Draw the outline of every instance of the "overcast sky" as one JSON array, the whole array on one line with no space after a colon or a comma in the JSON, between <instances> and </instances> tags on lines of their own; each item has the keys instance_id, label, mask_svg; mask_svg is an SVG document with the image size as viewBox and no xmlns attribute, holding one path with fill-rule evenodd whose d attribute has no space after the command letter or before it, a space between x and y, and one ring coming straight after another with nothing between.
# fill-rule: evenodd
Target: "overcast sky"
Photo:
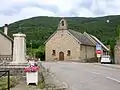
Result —
<instances>
[{"instance_id":1,"label":"overcast sky","mask_svg":"<svg viewBox=\"0 0 120 90\"><path fill-rule=\"evenodd\" d=\"M60 16L64 17L68 16L73 17L73 16L84 17L96 17L108 15L119 15L120 13L120 0L1 0L0 3L0 26L2 26L6 23L8 24L16 21L32 17L39 16L56 16L54 17Z\"/></svg>"}]
</instances>

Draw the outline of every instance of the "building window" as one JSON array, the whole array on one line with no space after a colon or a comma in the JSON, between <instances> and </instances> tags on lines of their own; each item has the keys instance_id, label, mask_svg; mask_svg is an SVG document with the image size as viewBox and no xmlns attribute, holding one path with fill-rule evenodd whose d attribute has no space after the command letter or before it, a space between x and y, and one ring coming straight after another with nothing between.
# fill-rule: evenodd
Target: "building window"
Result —
<instances>
[{"instance_id":1,"label":"building window","mask_svg":"<svg viewBox=\"0 0 120 90\"><path fill-rule=\"evenodd\" d=\"M67 52L67 56L70 56L71 55L71 51L69 49Z\"/></svg>"},{"instance_id":2,"label":"building window","mask_svg":"<svg viewBox=\"0 0 120 90\"><path fill-rule=\"evenodd\" d=\"M64 26L64 21L62 21L62 26Z\"/></svg>"},{"instance_id":3,"label":"building window","mask_svg":"<svg viewBox=\"0 0 120 90\"><path fill-rule=\"evenodd\" d=\"M52 53L53 56L57 55L56 54L55 50L53 50Z\"/></svg>"}]
</instances>

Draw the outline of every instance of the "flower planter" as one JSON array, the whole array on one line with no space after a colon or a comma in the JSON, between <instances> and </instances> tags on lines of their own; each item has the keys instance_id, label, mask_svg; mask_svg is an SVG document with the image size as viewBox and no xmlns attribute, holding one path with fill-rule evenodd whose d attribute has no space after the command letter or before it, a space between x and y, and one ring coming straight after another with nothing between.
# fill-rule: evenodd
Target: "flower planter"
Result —
<instances>
[{"instance_id":1,"label":"flower planter","mask_svg":"<svg viewBox=\"0 0 120 90\"><path fill-rule=\"evenodd\" d=\"M31 83L35 83L37 86L38 82L38 71L34 72L26 72L26 77L27 85L29 85Z\"/></svg>"},{"instance_id":2,"label":"flower planter","mask_svg":"<svg viewBox=\"0 0 120 90\"><path fill-rule=\"evenodd\" d=\"M24 68L24 72L26 72L26 77L27 85L29 85L31 83L35 83L37 86L38 82L38 73L39 67L37 66L31 66Z\"/></svg>"}]
</instances>

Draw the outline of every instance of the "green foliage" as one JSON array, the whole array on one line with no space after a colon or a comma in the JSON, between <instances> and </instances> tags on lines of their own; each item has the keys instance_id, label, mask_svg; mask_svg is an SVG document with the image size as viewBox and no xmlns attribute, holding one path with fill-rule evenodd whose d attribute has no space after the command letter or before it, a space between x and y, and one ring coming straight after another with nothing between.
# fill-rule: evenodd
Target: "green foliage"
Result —
<instances>
[{"instance_id":1,"label":"green foliage","mask_svg":"<svg viewBox=\"0 0 120 90\"><path fill-rule=\"evenodd\" d=\"M93 18L75 17L66 17L65 19L67 20L69 29L75 30L83 33L85 31L95 36L99 39L105 44L107 45L107 44L111 43L112 47L113 47L116 41L116 37L118 37L119 36L117 28L118 25L119 27L120 21L120 16L118 15L119 16L115 15L117 16L111 16L101 17ZM23 20L13 23L9 25L9 33L8 33L12 38L12 34L15 33L20 32L25 33L27 37L26 36L27 42L27 48L31 48L30 42L32 41L32 48L37 48L37 50L40 46L44 45L44 42L49 38L51 34L57 30L57 27L61 18L57 17L34 17L32 18ZM40 55L44 53L42 52L41 54L41 50L36 51L37 57L42 56ZM111 22L107 23L107 21L108 20ZM0 28L3 29L3 27Z\"/></svg>"},{"instance_id":2,"label":"green foliage","mask_svg":"<svg viewBox=\"0 0 120 90\"><path fill-rule=\"evenodd\" d=\"M7 84L8 85L7 79L9 78L5 77L1 77L3 78L0 78L0 90L7 90L7 86L8 88ZM10 88L14 87L17 83L18 83L16 78L14 77L10 77Z\"/></svg>"},{"instance_id":3,"label":"green foliage","mask_svg":"<svg viewBox=\"0 0 120 90\"><path fill-rule=\"evenodd\" d=\"M9 34L11 37L13 33L21 32L26 34L27 35L26 40L27 38L27 48L30 48L30 43L32 39L33 48L40 48L38 47L44 44L44 43L49 37L57 28L58 25L61 18L57 17L34 17L32 18L23 20L13 23L9 25ZM85 31L96 36L97 37L105 44L110 40L110 41L114 41L114 40L117 36L117 32L116 28L120 23L120 16L107 16L105 17L91 18L75 17L66 17L66 19L68 22L68 26L69 28L80 32L84 32ZM108 23L106 22L109 18L110 22ZM3 27L2 28L3 30Z\"/></svg>"},{"instance_id":4,"label":"green foliage","mask_svg":"<svg viewBox=\"0 0 120 90\"><path fill-rule=\"evenodd\" d=\"M37 58L40 58L42 62L44 59L45 61L45 48L42 44L42 46L40 46L36 52L35 56L36 55L35 57Z\"/></svg>"},{"instance_id":5,"label":"green foliage","mask_svg":"<svg viewBox=\"0 0 120 90\"><path fill-rule=\"evenodd\" d=\"M44 59L45 61L45 49L44 45L40 45L42 46L38 46L40 47L36 49L34 48L27 48L27 55L37 58L40 58L42 62Z\"/></svg>"},{"instance_id":6,"label":"green foliage","mask_svg":"<svg viewBox=\"0 0 120 90\"><path fill-rule=\"evenodd\" d=\"M116 33L117 35L116 40L119 39L120 39L120 24L119 26L118 24Z\"/></svg>"},{"instance_id":7,"label":"green foliage","mask_svg":"<svg viewBox=\"0 0 120 90\"><path fill-rule=\"evenodd\" d=\"M44 89L45 87L45 83L43 74L40 75L42 76L41 79L38 84L38 88L40 89Z\"/></svg>"}]
</instances>

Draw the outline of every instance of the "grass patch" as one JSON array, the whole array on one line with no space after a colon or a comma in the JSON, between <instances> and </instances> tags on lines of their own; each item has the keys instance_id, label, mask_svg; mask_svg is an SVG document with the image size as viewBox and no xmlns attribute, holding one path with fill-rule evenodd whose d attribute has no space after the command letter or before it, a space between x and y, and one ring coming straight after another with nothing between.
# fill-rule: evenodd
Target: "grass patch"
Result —
<instances>
[{"instance_id":1,"label":"grass patch","mask_svg":"<svg viewBox=\"0 0 120 90\"><path fill-rule=\"evenodd\" d=\"M42 77L38 84L38 88L43 89L45 88L45 83L43 75L42 76Z\"/></svg>"},{"instance_id":2,"label":"grass patch","mask_svg":"<svg viewBox=\"0 0 120 90\"><path fill-rule=\"evenodd\" d=\"M8 77L6 75L5 77L1 77L0 80L0 90L7 90L8 86ZM10 88L11 88L17 85L18 83L16 78L12 76L10 76Z\"/></svg>"}]
</instances>

